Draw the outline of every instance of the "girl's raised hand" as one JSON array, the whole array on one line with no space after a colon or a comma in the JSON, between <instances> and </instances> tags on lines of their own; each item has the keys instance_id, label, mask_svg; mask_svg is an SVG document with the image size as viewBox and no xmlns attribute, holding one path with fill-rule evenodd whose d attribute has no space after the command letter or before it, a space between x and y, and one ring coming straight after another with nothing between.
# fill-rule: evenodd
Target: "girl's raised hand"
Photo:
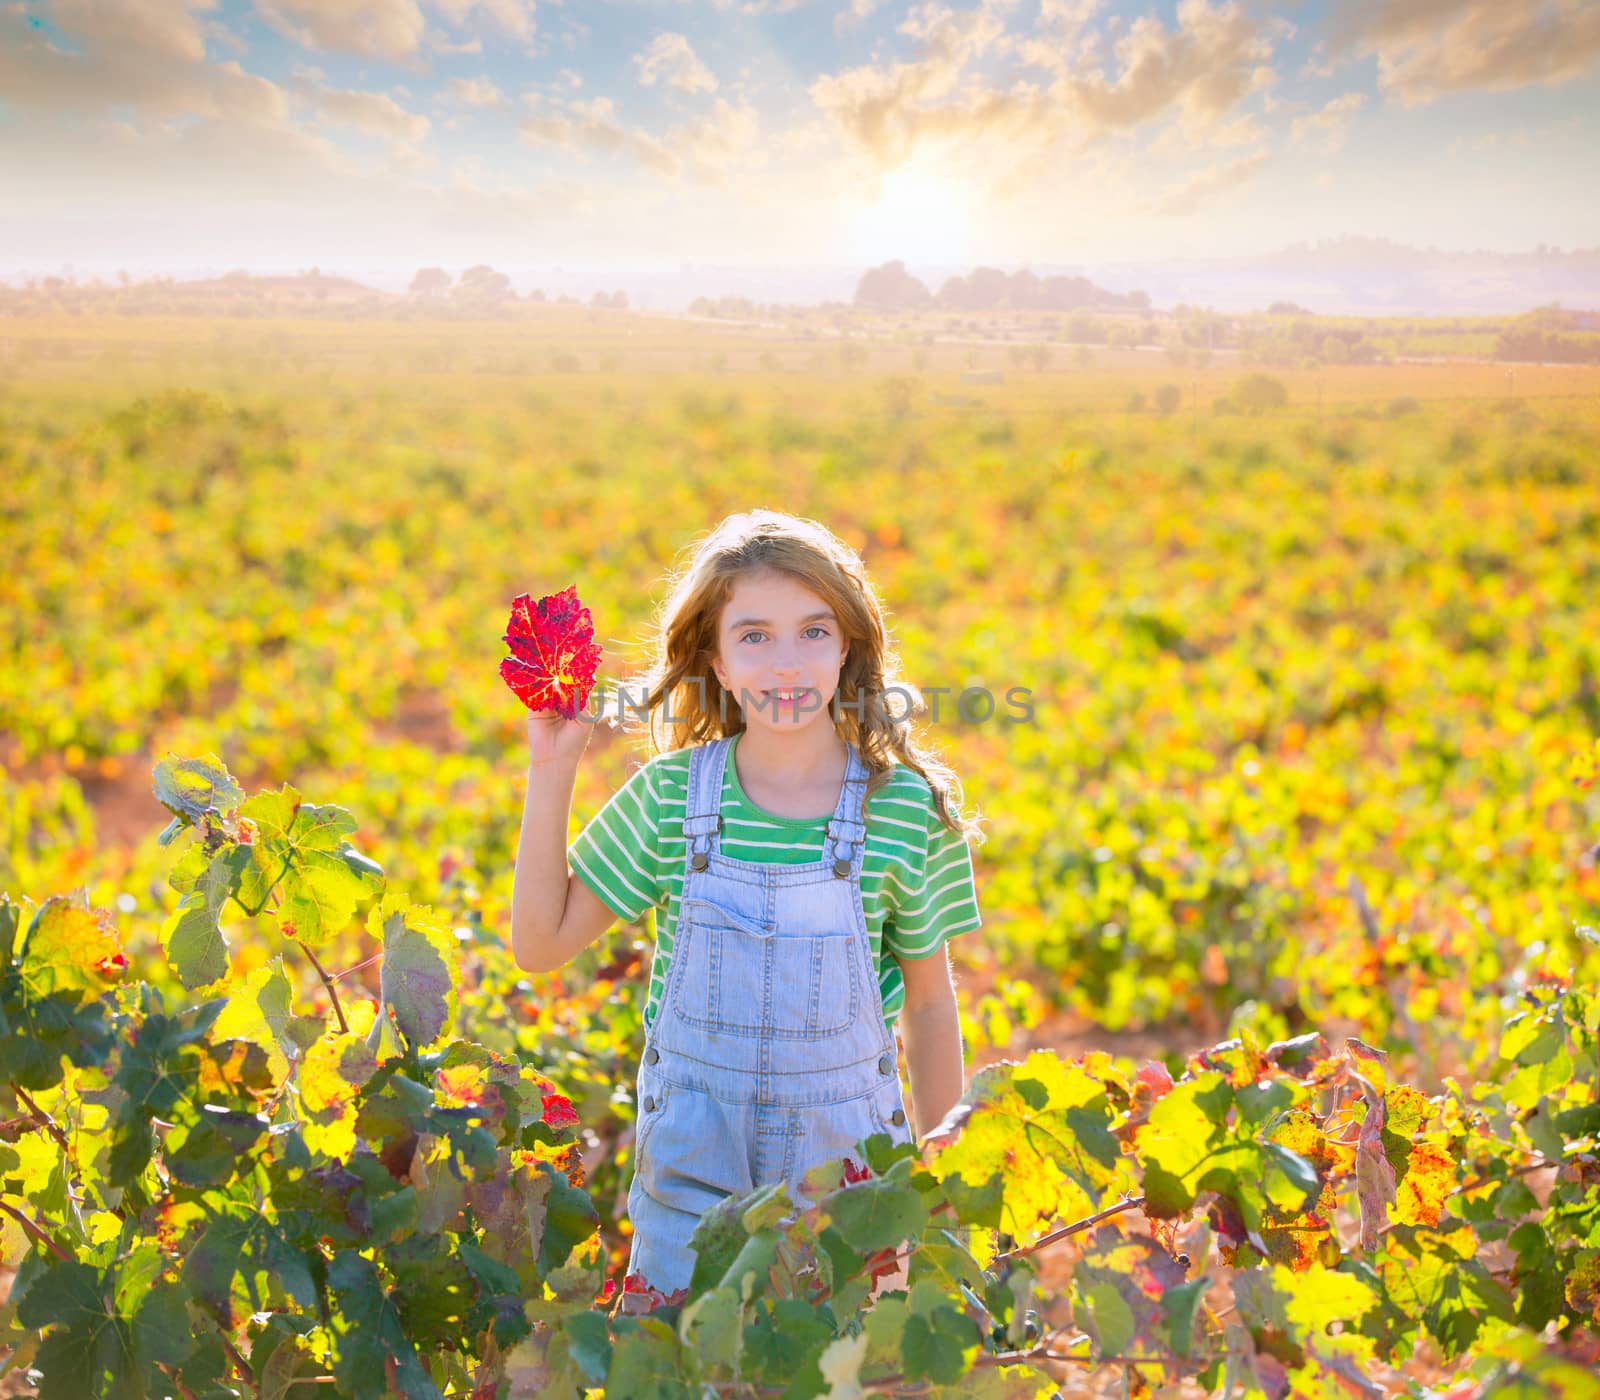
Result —
<instances>
[{"instance_id":1,"label":"girl's raised hand","mask_svg":"<svg viewBox=\"0 0 1600 1400\"><path fill-rule=\"evenodd\" d=\"M605 720L579 717L569 720L553 710L529 711L527 726L530 766L541 767L553 763L576 766L588 744L594 729Z\"/></svg>"}]
</instances>

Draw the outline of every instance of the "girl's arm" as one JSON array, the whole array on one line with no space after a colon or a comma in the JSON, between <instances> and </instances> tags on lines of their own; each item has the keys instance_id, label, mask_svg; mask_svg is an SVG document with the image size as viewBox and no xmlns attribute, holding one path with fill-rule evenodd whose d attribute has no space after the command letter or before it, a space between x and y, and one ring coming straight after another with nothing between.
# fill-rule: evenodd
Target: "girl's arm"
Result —
<instances>
[{"instance_id":1,"label":"girl's arm","mask_svg":"<svg viewBox=\"0 0 1600 1400\"><path fill-rule=\"evenodd\" d=\"M909 1070L915 1136L919 1139L926 1135L960 1099L965 1087L964 1056L956 998L946 946L942 943L936 952L920 959L896 958L905 980L905 1002L898 1019Z\"/></svg>"},{"instance_id":2,"label":"girl's arm","mask_svg":"<svg viewBox=\"0 0 1600 1400\"><path fill-rule=\"evenodd\" d=\"M530 972L549 972L561 966L608 929L617 918L570 869L567 858L567 836L578 765L594 726L577 719L568 721L548 711L529 715L528 728L530 752L524 808L514 873L511 906L512 952L518 967Z\"/></svg>"}]
</instances>

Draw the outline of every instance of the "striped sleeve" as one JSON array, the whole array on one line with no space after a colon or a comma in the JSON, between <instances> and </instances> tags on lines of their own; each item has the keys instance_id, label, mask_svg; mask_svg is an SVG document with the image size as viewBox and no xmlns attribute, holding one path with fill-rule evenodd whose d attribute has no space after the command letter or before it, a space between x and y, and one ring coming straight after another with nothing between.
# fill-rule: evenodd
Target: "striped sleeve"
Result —
<instances>
[{"instance_id":1,"label":"striped sleeve","mask_svg":"<svg viewBox=\"0 0 1600 1400\"><path fill-rule=\"evenodd\" d=\"M928 798L926 856L916 879L908 882L907 891L887 916L883 937L884 949L900 958L913 959L932 955L951 936L981 927L971 854L966 838L941 823L930 794Z\"/></svg>"},{"instance_id":2,"label":"striped sleeve","mask_svg":"<svg viewBox=\"0 0 1600 1400\"><path fill-rule=\"evenodd\" d=\"M648 763L638 768L568 846L568 859L574 871L604 904L623 920L631 922L657 902L662 893L657 876L660 865L658 853L659 803L655 788L653 766Z\"/></svg>"}]
</instances>

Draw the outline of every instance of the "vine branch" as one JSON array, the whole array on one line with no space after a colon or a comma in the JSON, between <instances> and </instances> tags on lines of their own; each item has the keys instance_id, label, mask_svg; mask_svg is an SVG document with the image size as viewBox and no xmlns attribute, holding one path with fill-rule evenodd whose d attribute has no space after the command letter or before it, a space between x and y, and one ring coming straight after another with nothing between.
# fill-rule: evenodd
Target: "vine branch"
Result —
<instances>
[{"instance_id":1,"label":"vine branch","mask_svg":"<svg viewBox=\"0 0 1600 1400\"><path fill-rule=\"evenodd\" d=\"M219 1329L217 1334L223 1348L239 1373L241 1382L251 1394L257 1394L254 1375L249 1363L238 1350L233 1340L224 1332Z\"/></svg>"},{"instance_id":2,"label":"vine branch","mask_svg":"<svg viewBox=\"0 0 1600 1400\"><path fill-rule=\"evenodd\" d=\"M1104 1220L1143 1204L1144 1195L1130 1197L1080 1220L1050 1232L1031 1244L996 1255L990 1262L990 1268L1033 1253L1049 1245L1088 1229Z\"/></svg>"},{"instance_id":3,"label":"vine branch","mask_svg":"<svg viewBox=\"0 0 1600 1400\"><path fill-rule=\"evenodd\" d=\"M50 1114L41 1108L21 1086L12 1081L10 1086L16 1096L37 1123L41 1127L54 1139L64 1152L70 1152L70 1144L62 1128L58 1125Z\"/></svg>"},{"instance_id":4,"label":"vine branch","mask_svg":"<svg viewBox=\"0 0 1600 1400\"><path fill-rule=\"evenodd\" d=\"M155 1362L157 1368L166 1375L185 1400L198 1400L196 1393L179 1379L174 1368L162 1362Z\"/></svg>"},{"instance_id":5,"label":"vine branch","mask_svg":"<svg viewBox=\"0 0 1600 1400\"><path fill-rule=\"evenodd\" d=\"M341 1034L348 1034L350 1029L341 1004L334 978L329 975L309 946L296 938L297 943L303 950L328 991Z\"/></svg>"},{"instance_id":6,"label":"vine branch","mask_svg":"<svg viewBox=\"0 0 1600 1400\"><path fill-rule=\"evenodd\" d=\"M17 1221L29 1236L47 1248L60 1262L73 1262L74 1256L69 1253L48 1234L42 1226L6 1202L0 1200L0 1209Z\"/></svg>"}]
</instances>

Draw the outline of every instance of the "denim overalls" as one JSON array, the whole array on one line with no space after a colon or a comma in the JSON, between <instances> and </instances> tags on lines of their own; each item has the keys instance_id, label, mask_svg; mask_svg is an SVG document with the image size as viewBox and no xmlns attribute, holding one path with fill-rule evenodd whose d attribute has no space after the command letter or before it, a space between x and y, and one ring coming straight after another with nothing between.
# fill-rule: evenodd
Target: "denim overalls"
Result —
<instances>
[{"instance_id":1,"label":"denim overalls","mask_svg":"<svg viewBox=\"0 0 1600 1400\"><path fill-rule=\"evenodd\" d=\"M799 1183L809 1167L847 1153L859 1159L856 1141L883 1132L899 1142L910 1141L892 1031L886 1024L860 888L864 841L863 796L868 773L854 745L820 860L801 864L767 864L730 859L719 852L721 794L732 738L697 745L689 759L684 882L668 979L638 1068L635 1166L627 1206L633 1232L628 1269L665 1293L688 1284L696 1257L687 1244L702 1214L719 1200L782 1180L800 1206Z\"/></svg>"}]
</instances>

